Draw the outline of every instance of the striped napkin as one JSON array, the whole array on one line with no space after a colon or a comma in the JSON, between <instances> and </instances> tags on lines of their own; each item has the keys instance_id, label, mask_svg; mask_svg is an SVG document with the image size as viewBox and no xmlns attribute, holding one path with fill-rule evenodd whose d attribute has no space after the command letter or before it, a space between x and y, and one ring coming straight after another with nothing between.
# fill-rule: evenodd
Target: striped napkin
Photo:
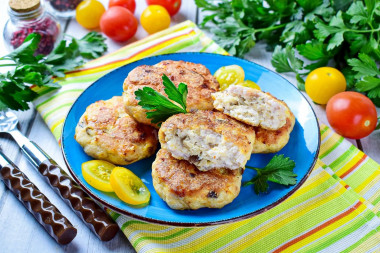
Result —
<instances>
[{"instance_id":1,"label":"striped napkin","mask_svg":"<svg viewBox=\"0 0 380 253\"><path fill-rule=\"evenodd\" d=\"M380 166L375 162L325 125L321 125L321 147L318 161L306 182L290 197L284 202L264 213L249 219L229 224L203 228L184 228L156 225L132 219L111 211L110 214L138 252L211 252L215 251L230 252L330 252L380 252ZM226 54L227 53L200 31L193 22L187 21L122 48L115 52L85 64L82 69L68 73L65 79L57 79L63 87L59 90L40 89L41 97L35 101L36 107L58 141L65 116L73 102L88 85L113 69L144 57L166 53L190 51Z\"/></svg>"}]
</instances>

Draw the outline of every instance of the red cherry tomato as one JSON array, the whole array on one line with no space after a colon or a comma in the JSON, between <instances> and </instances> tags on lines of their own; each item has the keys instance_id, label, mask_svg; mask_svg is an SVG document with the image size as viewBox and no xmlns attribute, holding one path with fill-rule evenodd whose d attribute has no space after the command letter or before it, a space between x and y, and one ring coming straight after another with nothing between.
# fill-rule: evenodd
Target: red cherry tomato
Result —
<instances>
[{"instance_id":1,"label":"red cherry tomato","mask_svg":"<svg viewBox=\"0 0 380 253\"><path fill-rule=\"evenodd\" d=\"M108 9L102 16L100 22L100 27L102 32L112 39L116 41L121 42L125 41L133 37L137 30L138 22L134 15L127 9L119 6L115 6Z\"/></svg>"},{"instance_id":2,"label":"red cherry tomato","mask_svg":"<svg viewBox=\"0 0 380 253\"><path fill-rule=\"evenodd\" d=\"M326 111L327 119L334 130L339 134L345 137L353 139L358 139L366 137L375 129L377 122L377 113L376 108L372 101L361 93L347 91L349 92L342 92L335 95L328 101Z\"/></svg>"},{"instance_id":3,"label":"red cherry tomato","mask_svg":"<svg viewBox=\"0 0 380 253\"><path fill-rule=\"evenodd\" d=\"M146 0L147 4L150 5L160 5L164 7L168 12L170 15L171 16L175 15L179 10L181 6L181 0Z\"/></svg>"},{"instance_id":4,"label":"red cherry tomato","mask_svg":"<svg viewBox=\"0 0 380 253\"><path fill-rule=\"evenodd\" d=\"M120 6L126 8L133 13L134 13L136 8L136 4L135 0L110 0L109 3L108 7L110 8L114 6Z\"/></svg>"}]
</instances>

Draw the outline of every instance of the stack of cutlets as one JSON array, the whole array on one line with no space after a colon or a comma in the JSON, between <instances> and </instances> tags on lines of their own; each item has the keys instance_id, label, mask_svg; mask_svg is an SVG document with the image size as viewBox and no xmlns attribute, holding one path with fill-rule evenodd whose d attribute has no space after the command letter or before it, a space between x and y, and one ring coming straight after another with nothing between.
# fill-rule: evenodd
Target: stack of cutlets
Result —
<instances>
[{"instance_id":1,"label":"stack of cutlets","mask_svg":"<svg viewBox=\"0 0 380 253\"><path fill-rule=\"evenodd\" d=\"M192 113L174 115L162 124L159 133L162 148L158 153L152 167L153 183L157 193L172 209L198 209L203 207L220 208L229 203L239 194L240 190L243 168L250 157L255 139L255 133L253 129L220 112L214 112L213 100L211 94L219 91L219 84L209 71L204 65L181 61L173 61L167 60L152 66L143 65L136 68L130 72L124 83L124 91L123 96L127 112L138 121L159 128L146 117L146 110L139 106L134 94L136 90L148 86L166 96L161 75L166 74L176 86L182 82L188 85L187 110Z\"/></svg>"},{"instance_id":2,"label":"stack of cutlets","mask_svg":"<svg viewBox=\"0 0 380 253\"><path fill-rule=\"evenodd\" d=\"M159 140L162 148L158 153L152 168L153 183L156 190L162 199L166 201L171 208L178 209L197 209L203 207L220 208L233 201L238 195L240 191L242 174L245 166L252 153L258 152L254 147L260 147L261 151L270 152L274 145L266 144L270 141L268 136L272 137L272 142L278 147L286 144L294 124L294 116L284 102L278 100L269 94L253 89L240 86L231 86L224 91L212 94L214 108L219 111L201 110L191 113L174 115L164 122L159 131ZM255 134L260 133L260 138L267 137L257 142Z\"/></svg>"},{"instance_id":3,"label":"stack of cutlets","mask_svg":"<svg viewBox=\"0 0 380 253\"><path fill-rule=\"evenodd\" d=\"M173 209L220 208L233 201L239 195L244 168L252 153L264 153L277 152L288 142L295 120L293 115L285 103L264 92L241 86L231 86L223 91L219 91L219 84L204 65L181 61L166 60L152 66L144 65L137 67L128 74L123 86L123 97L115 97L106 101L99 101L89 106L79 122L76 131L76 139L84 148L85 152L91 156L118 164L128 164L153 154L157 146L157 131L159 127L146 117L146 110L139 106L134 92L145 87L150 87L166 96L162 79L163 74L167 75L177 87L182 82L188 85L187 107L188 113L175 115L166 120L159 129L158 136L161 147L152 166L153 185L160 197Z\"/></svg>"},{"instance_id":4,"label":"stack of cutlets","mask_svg":"<svg viewBox=\"0 0 380 253\"><path fill-rule=\"evenodd\" d=\"M238 195L240 191L242 175L244 168L252 153L263 153L276 152L282 148L287 142L295 120L293 115L285 103L264 92L240 86L231 86L223 92L219 92L219 84L204 65L181 61L173 61L167 60L152 66L143 65L136 68L130 72L124 83L124 91L123 96L127 112L139 122L160 128L145 116L147 111L138 105L134 92L146 86L150 87L166 96L162 80L162 74L167 75L177 87L180 82L188 84L187 109L189 113L173 115L162 124L158 134L161 147L152 166L153 185L160 197L173 209L198 209L203 207L220 208L233 201Z\"/></svg>"},{"instance_id":5,"label":"stack of cutlets","mask_svg":"<svg viewBox=\"0 0 380 253\"><path fill-rule=\"evenodd\" d=\"M174 115L163 123L159 131L159 139L162 148L158 153L152 168L153 185L160 197L167 202L170 207L176 209L197 209L203 207L220 208L233 201L239 195L243 170L251 155L255 138L255 133L252 127L237 121L223 113L206 110L201 110L191 113Z\"/></svg>"}]
</instances>

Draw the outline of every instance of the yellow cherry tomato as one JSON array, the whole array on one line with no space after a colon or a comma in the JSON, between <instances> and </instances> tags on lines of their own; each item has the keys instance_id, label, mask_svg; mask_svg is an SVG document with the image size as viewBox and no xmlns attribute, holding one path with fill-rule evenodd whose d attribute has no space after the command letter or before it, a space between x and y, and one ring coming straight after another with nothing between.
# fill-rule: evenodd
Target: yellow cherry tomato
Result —
<instances>
[{"instance_id":1,"label":"yellow cherry tomato","mask_svg":"<svg viewBox=\"0 0 380 253\"><path fill-rule=\"evenodd\" d=\"M95 0L86 0L82 2L76 7L76 19L78 23L82 26L87 29L93 29L99 27L100 19L105 10L104 6L99 1Z\"/></svg>"},{"instance_id":2,"label":"yellow cherry tomato","mask_svg":"<svg viewBox=\"0 0 380 253\"><path fill-rule=\"evenodd\" d=\"M328 100L333 96L337 94L346 90L346 80L343 74L338 70L334 68L330 67L322 67L314 70L308 75L305 81L305 90L308 95L312 100L314 102L318 104L327 104Z\"/></svg>"},{"instance_id":3,"label":"yellow cherry tomato","mask_svg":"<svg viewBox=\"0 0 380 253\"><path fill-rule=\"evenodd\" d=\"M150 199L150 193L148 189L144 184L139 177L137 177L134 173L127 169L122 167L116 167L112 172L110 178L111 185L113 189L116 194L120 199L128 204L141 207L147 205Z\"/></svg>"},{"instance_id":4,"label":"yellow cherry tomato","mask_svg":"<svg viewBox=\"0 0 380 253\"><path fill-rule=\"evenodd\" d=\"M245 87L253 88L254 89L261 90L260 86L254 82L250 80L245 80L244 82L237 84Z\"/></svg>"},{"instance_id":5,"label":"yellow cherry tomato","mask_svg":"<svg viewBox=\"0 0 380 253\"><path fill-rule=\"evenodd\" d=\"M225 66L220 68L214 73L214 77L216 78L220 85L220 90L225 90L225 89L229 87L227 86L234 85L245 82L244 81L245 75L244 71L241 66L235 65L228 65L230 66Z\"/></svg>"},{"instance_id":6,"label":"yellow cherry tomato","mask_svg":"<svg viewBox=\"0 0 380 253\"><path fill-rule=\"evenodd\" d=\"M145 30L147 33L152 34L165 29L169 27L170 25L170 20L171 22L170 16L167 10L163 7L159 5L150 5L145 9L141 15L140 20L140 22L142 26Z\"/></svg>"},{"instance_id":7,"label":"yellow cherry tomato","mask_svg":"<svg viewBox=\"0 0 380 253\"><path fill-rule=\"evenodd\" d=\"M92 160L82 164L82 174L86 182L96 189L106 192L113 192L113 190L110 183L110 176L112 171L116 166L108 162L100 160Z\"/></svg>"}]
</instances>

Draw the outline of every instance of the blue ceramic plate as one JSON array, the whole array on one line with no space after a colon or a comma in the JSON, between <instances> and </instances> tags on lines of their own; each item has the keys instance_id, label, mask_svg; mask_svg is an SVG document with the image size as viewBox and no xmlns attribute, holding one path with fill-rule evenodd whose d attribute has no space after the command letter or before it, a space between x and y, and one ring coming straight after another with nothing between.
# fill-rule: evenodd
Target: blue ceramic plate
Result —
<instances>
[{"instance_id":1,"label":"blue ceramic plate","mask_svg":"<svg viewBox=\"0 0 380 253\"><path fill-rule=\"evenodd\" d=\"M316 160L320 144L319 126L315 115L310 105L301 93L290 83L279 75L257 64L234 57L202 53L177 53L157 56L143 59L121 67L100 78L84 91L76 101L69 112L65 121L62 134L62 150L67 164L72 175L88 194L104 205L118 212L134 218L154 223L179 226L205 226L232 222L254 216L275 206L283 201L297 190L307 178ZM86 107L98 100L106 100L116 95L121 95L123 82L128 73L137 66L145 64L150 66L164 60L181 60L204 64L213 73L221 66L236 64L243 68L247 78L257 83L263 91L269 92L278 98L285 101L295 116L296 122L288 143L279 153L289 157L295 161L296 165L294 170L297 175L297 184L289 187L274 184L270 184L270 191L266 194L256 195L252 186L242 187L239 196L231 203L220 209L213 209L203 208L199 210L189 210L181 211L170 209L154 190L151 175L151 165L155 157L148 158L130 165L126 166L141 178L151 192L151 201L145 208L134 208L119 200L114 193L106 193L95 189L85 182L81 172L81 164L93 158L86 155L81 147L74 139L75 128L81 116L85 111ZM253 154L248 162L249 166L264 167L275 154ZM243 181L250 180L255 172L247 169L243 176Z\"/></svg>"}]
</instances>

